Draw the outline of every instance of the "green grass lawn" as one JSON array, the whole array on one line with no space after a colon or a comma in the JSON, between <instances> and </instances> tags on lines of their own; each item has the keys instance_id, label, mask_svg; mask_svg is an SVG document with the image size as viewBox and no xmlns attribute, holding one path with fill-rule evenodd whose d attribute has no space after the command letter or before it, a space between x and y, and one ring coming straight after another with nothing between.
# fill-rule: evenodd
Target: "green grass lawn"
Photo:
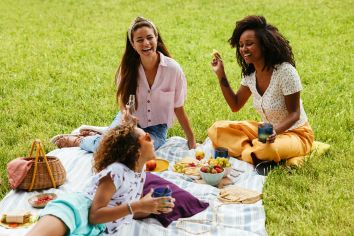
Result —
<instances>
[{"instance_id":1,"label":"green grass lawn","mask_svg":"<svg viewBox=\"0 0 354 236\"><path fill-rule=\"evenodd\" d=\"M293 48L299 73L303 84L302 100L317 140L331 144L331 149L325 156L309 160L303 168L295 170L276 169L267 179L264 190L264 204L266 212L266 225L269 235L354 235L354 188L353 133L354 119L353 104L354 4L353 0L299 1L288 0L270 1L257 0L191 1L166 0L162 1L61 1L1 0L0 6L0 166L2 182L0 189L0 199L9 191L5 168L8 161L19 156L27 155L32 141L36 138L42 139L48 152L55 148L49 141L50 137L60 133L67 133L82 124L105 126L109 124L117 111L115 100L114 75L124 49L126 29L138 14L152 19L158 27L172 55L181 65L188 80L188 99L185 106L198 141L204 140L207 135L206 129L215 121L222 119L240 120L247 119L259 119L250 102L238 113L232 113L228 108L209 65L213 47L221 52L224 58L227 73L232 85L236 89L240 82L240 70L235 59L235 52L227 43L236 21L249 14L262 14L288 38ZM177 135L184 136L181 127L176 124L169 132L169 136Z\"/></svg>"}]
</instances>

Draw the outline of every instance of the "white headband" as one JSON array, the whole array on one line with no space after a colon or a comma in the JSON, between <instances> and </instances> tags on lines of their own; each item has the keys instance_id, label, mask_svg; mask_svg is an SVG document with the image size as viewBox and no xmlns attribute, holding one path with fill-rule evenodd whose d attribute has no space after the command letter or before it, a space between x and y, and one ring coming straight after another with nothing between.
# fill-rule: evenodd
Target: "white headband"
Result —
<instances>
[{"instance_id":1,"label":"white headband","mask_svg":"<svg viewBox=\"0 0 354 236\"><path fill-rule=\"evenodd\" d=\"M153 22L149 20L142 17L137 17L132 23L128 30L128 38L131 44L133 45L133 42L131 34L132 34L132 31L136 24L140 23L141 22L147 22L153 29L156 35L158 35L158 32L156 27ZM137 20L141 20L142 21L137 21Z\"/></svg>"}]
</instances>

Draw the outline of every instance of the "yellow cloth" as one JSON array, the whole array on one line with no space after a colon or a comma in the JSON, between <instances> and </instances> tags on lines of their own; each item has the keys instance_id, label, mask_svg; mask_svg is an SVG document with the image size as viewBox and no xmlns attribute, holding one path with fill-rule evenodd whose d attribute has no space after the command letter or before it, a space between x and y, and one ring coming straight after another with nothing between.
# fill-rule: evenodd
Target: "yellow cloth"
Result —
<instances>
[{"instance_id":1,"label":"yellow cloth","mask_svg":"<svg viewBox=\"0 0 354 236\"><path fill-rule=\"evenodd\" d=\"M302 126L292 130L290 130L276 136L274 143L263 143L258 141L258 126L261 122L251 121L216 121L208 130L208 135L212 142L214 147L224 147L228 149L231 156L238 157L247 162L253 164L252 153L260 160L266 160L278 162L281 160L288 160L295 157L302 160L311 150L314 139L313 131L308 123ZM296 163L300 163L299 159Z\"/></svg>"},{"instance_id":2,"label":"yellow cloth","mask_svg":"<svg viewBox=\"0 0 354 236\"><path fill-rule=\"evenodd\" d=\"M304 159L309 158L311 158L315 156L320 156L328 151L331 145L317 141L314 141L313 145L312 146L311 151L308 155L291 158L287 160L286 161L285 165L288 166L301 166L303 163Z\"/></svg>"}]
</instances>

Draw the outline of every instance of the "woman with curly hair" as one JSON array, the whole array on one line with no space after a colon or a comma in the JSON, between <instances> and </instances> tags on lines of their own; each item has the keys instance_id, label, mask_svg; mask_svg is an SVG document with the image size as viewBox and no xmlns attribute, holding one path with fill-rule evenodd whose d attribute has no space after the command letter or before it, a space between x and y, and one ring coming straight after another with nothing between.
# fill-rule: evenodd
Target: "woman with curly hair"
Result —
<instances>
[{"instance_id":1,"label":"woman with curly hair","mask_svg":"<svg viewBox=\"0 0 354 236\"><path fill-rule=\"evenodd\" d=\"M81 193L76 193L57 198L49 203L41 213L41 217L39 221L27 235L100 235L104 232L110 234L117 232L122 225L130 222L133 218L141 218L153 214L167 213L171 211L174 206L174 199L170 197L151 198L152 190L142 198L142 191L146 175L143 169L145 162L155 158L153 142L149 134L132 124L123 124L109 130L103 137L100 145L94 157L93 169L95 173L85 191Z\"/></svg>"},{"instance_id":2,"label":"woman with curly hair","mask_svg":"<svg viewBox=\"0 0 354 236\"><path fill-rule=\"evenodd\" d=\"M248 16L238 21L229 42L232 47L236 49L236 59L242 70L241 86L235 94L228 82L220 54L216 52L211 64L212 68L218 79L224 98L233 112L238 112L252 95L253 99L253 105L262 118L262 122L250 121L217 121L208 130L208 135L212 141L214 146L222 146L229 149L230 154L252 164L256 164L261 161L273 161L277 163L282 160L287 160L289 164L298 164L303 160L303 156L309 153L314 139L314 134L308 122L300 97L302 87L299 76L295 68L295 62L291 47L283 35L279 33L278 29L272 25L267 23L263 16ZM265 143L258 141L257 126L262 123L272 123L274 132L267 139Z\"/></svg>"}]
</instances>

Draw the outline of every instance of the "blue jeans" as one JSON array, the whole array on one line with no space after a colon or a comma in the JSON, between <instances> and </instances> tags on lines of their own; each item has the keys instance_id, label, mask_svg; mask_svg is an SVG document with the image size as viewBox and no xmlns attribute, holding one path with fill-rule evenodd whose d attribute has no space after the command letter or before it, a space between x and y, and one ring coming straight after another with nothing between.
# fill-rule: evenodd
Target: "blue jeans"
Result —
<instances>
[{"instance_id":1,"label":"blue jeans","mask_svg":"<svg viewBox=\"0 0 354 236\"><path fill-rule=\"evenodd\" d=\"M158 125L150 126L145 128L141 128L146 132L149 133L151 137L154 141L154 146L155 150L156 150L166 142L168 127L167 129L167 124L160 124ZM86 151L91 152L95 152L101 140L101 135L97 134L98 135L89 136L82 138L80 145L80 148ZM110 129L116 126L120 123L122 114L123 113L119 112L118 113L112 123L109 127L109 129Z\"/></svg>"}]
</instances>

